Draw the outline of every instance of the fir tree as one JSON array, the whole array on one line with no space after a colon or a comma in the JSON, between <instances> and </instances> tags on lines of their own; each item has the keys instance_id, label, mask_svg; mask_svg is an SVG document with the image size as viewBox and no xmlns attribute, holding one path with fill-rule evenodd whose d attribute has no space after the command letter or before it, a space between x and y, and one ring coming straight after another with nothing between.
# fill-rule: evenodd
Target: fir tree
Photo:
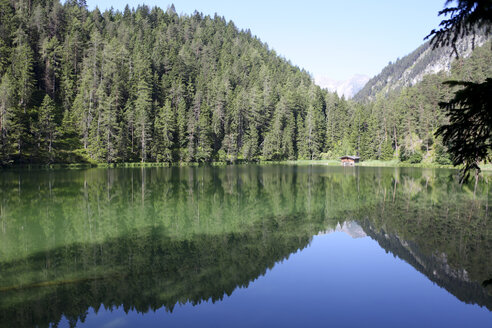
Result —
<instances>
[{"instance_id":1,"label":"fir tree","mask_svg":"<svg viewBox=\"0 0 492 328\"><path fill-rule=\"evenodd\" d=\"M53 145L57 136L57 125L55 119L56 113L56 109L55 104L53 100L49 95L45 95L44 99L41 106L39 110L38 125L39 132L40 138L40 150L48 153L48 158L49 162L52 162L54 158L54 152Z\"/></svg>"}]
</instances>

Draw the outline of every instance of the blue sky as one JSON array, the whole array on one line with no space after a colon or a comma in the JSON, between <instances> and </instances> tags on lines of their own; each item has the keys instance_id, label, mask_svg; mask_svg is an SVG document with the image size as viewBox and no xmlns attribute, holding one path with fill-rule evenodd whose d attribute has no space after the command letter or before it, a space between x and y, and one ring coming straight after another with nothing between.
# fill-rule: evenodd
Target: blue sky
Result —
<instances>
[{"instance_id":1,"label":"blue sky","mask_svg":"<svg viewBox=\"0 0 492 328\"><path fill-rule=\"evenodd\" d=\"M173 2L179 14L190 14L197 10L207 15L219 14L228 20L232 20L239 29L248 29L279 54L298 66L307 70L315 77L326 77L337 80L345 80L356 74L375 75L389 62L407 54L423 43L423 38L443 20L436 15L443 8L445 0L349 0L327 1L253 0L245 1L223 0L129 0L125 1L105 0L86 0L90 10L97 6L102 10L111 8L122 10L128 2L131 8L143 3L165 9Z\"/></svg>"}]
</instances>

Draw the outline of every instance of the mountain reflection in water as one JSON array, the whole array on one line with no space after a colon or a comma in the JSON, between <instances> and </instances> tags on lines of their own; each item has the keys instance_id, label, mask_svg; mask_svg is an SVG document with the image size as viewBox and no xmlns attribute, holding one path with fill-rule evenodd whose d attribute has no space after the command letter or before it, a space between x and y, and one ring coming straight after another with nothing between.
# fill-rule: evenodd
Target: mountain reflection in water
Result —
<instances>
[{"instance_id":1,"label":"mountain reflection in water","mask_svg":"<svg viewBox=\"0 0 492 328\"><path fill-rule=\"evenodd\" d=\"M384 249L405 261L464 303L478 304L492 311L492 273L492 224L489 211L490 178L487 174L477 187L457 184L454 170L375 168L264 166L249 165L220 168L174 168L5 171L0 174L0 327L54 326L65 317L72 327L85 320L89 309L121 307L125 310L143 313L162 308L171 311L179 304L219 301L240 287L247 288L250 283L296 252L309 246L314 235L343 231L354 238L371 237Z\"/></svg>"}]
</instances>

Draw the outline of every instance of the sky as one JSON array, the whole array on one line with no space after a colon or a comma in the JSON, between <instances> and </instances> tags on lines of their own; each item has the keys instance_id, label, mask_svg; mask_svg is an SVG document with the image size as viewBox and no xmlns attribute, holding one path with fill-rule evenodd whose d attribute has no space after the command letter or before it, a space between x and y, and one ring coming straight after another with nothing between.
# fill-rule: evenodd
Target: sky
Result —
<instances>
[{"instance_id":1,"label":"sky","mask_svg":"<svg viewBox=\"0 0 492 328\"><path fill-rule=\"evenodd\" d=\"M174 2L177 13L190 15L196 10L206 15L218 14L233 22L240 29L248 29L272 49L295 65L308 71L316 79L346 80L357 74L372 76L376 75L390 62L402 57L411 52L424 42L424 38L432 29L437 28L443 17L438 17L438 11L443 9L445 0L350 0L326 1L302 0L295 1L285 0L251 0L247 1L233 0L130 0L123 1L109 0L87 0L88 9L93 10L97 5L101 11L112 7L117 10L123 10L126 4L134 8L143 3L151 7L156 6L166 9Z\"/></svg>"}]
</instances>

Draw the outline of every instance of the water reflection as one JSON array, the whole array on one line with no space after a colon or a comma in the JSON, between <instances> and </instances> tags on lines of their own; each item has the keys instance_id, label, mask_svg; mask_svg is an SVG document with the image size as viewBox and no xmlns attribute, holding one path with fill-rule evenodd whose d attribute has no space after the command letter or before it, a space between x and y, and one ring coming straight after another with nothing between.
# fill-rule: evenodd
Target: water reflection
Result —
<instances>
[{"instance_id":1,"label":"water reflection","mask_svg":"<svg viewBox=\"0 0 492 328\"><path fill-rule=\"evenodd\" d=\"M490 189L489 181L482 181L477 187L458 184L452 170L393 169L273 166L236 166L223 168L102 169L46 171L5 171L0 176L0 326L46 326L58 323L64 315L73 326L84 319L89 308L123 306L125 311L134 310L144 313L164 307L170 311L178 304L220 300L239 287L244 287L291 254L308 246L313 236L321 232L344 231L355 237L371 236L383 248L404 260L464 302L478 304L492 310L492 286L488 282L492 277L492 225L488 208Z\"/></svg>"}]
</instances>

